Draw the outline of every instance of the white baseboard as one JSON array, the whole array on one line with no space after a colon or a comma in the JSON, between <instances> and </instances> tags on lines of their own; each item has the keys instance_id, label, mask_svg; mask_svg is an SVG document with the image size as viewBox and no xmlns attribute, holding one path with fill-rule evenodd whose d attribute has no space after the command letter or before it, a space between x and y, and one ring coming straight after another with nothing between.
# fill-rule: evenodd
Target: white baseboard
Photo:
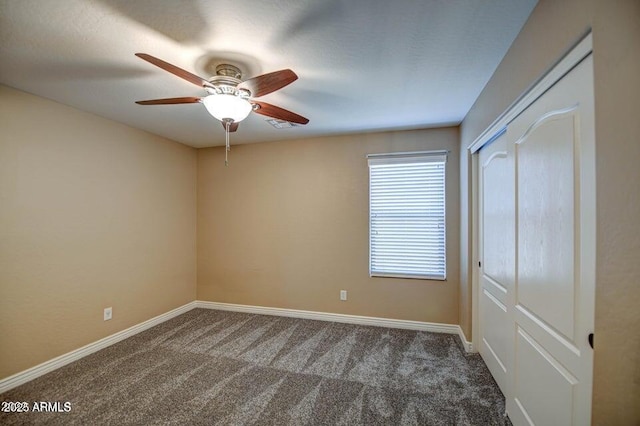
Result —
<instances>
[{"instance_id":1,"label":"white baseboard","mask_svg":"<svg viewBox=\"0 0 640 426\"><path fill-rule=\"evenodd\" d=\"M472 342L467 341L465 335L461 327L458 326L459 329L458 334L464 348L467 353L473 353L478 352L474 350Z\"/></svg>"},{"instance_id":2,"label":"white baseboard","mask_svg":"<svg viewBox=\"0 0 640 426\"><path fill-rule=\"evenodd\" d=\"M52 371L97 351L107 347L159 324L184 313L196 307L196 302L194 301L121 331L62 355L28 369L8 377L0 380L0 394Z\"/></svg>"},{"instance_id":3,"label":"white baseboard","mask_svg":"<svg viewBox=\"0 0 640 426\"><path fill-rule=\"evenodd\" d=\"M383 318L332 313L290 309L235 304L216 302L196 301L196 307L201 308L258 314L279 316L344 323L373 326L423 331L452 334L457 334L460 338L465 349L468 353L472 351L472 346L470 342L467 342L463 332L459 325Z\"/></svg>"}]
</instances>

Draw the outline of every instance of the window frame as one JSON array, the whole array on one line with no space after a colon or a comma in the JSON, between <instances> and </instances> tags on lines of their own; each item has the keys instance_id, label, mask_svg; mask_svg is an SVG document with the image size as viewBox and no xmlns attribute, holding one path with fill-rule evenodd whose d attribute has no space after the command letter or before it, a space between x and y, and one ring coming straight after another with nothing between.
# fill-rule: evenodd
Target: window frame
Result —
<instances>
[{"instance_id":1,"label":"window frame","mask_svg":"<svg viewBox=\"0 0 640 426\"><path fill-rule=\"evenodd\" d=\"M402 152L394 153L372 154L367 155L368 163L368 188L369 192L368 196L369 200L368 212L369 216L369 277L417 279L424 280L447 281L447 227L446 212L447 196L446 179L447 169L446 165L448 158L449 151L438 151ZM372 166L380 165L399 164L415 164L440 163L443 165L442 174L442 225L443 229L442 236L442 256L441 260L442 270L442 275L393 272L373 271L373 244L374 236L372 232Z\"/></svg>"}]
</instances>

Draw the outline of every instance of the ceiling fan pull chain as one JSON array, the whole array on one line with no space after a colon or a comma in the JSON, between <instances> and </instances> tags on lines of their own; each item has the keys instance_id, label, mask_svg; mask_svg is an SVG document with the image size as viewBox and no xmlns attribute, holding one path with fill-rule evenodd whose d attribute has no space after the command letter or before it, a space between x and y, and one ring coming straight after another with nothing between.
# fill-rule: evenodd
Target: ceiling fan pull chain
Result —
<instances>
[{"instance_id":1,"label":"ceiling fan pull chain","mask_svg":"<svg viewBox=\"0 0 640 426\"><path fill-rule=\"evenodd\" d=\"M230 149L229 136L229 132L230 122L229 120L225 120L225 139L226 143L225 148L225 167L228 166L228 153Z\"/></svg>"}]
</instances>

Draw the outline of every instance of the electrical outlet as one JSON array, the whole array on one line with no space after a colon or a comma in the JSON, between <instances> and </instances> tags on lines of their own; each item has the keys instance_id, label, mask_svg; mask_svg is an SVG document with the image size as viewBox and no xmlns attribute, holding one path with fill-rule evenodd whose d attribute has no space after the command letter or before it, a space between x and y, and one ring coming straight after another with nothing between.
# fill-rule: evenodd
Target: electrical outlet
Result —
<instances>
[{"instance_id":1,"label":"electrical outlet","mask_svg":"<svg viewBox=\"0 0 640 426\"><path fill-rule=\"evenodd\" d=\"M112 307L109 307L104 309L104 313L103 318L104 316L104 321L107 321L112 319Z\"/></svg>"},{"instance_id":2,"label":"electrical outlet","mask_svg":"<svg viewBox=\"0 0 640 426\"><path fill-rule=\"evenodd\" d=\"M340 300L342 301L346 301L347 299L347 291L345 290L341 290L340 293Z\"/></svg>"}]
</instances>

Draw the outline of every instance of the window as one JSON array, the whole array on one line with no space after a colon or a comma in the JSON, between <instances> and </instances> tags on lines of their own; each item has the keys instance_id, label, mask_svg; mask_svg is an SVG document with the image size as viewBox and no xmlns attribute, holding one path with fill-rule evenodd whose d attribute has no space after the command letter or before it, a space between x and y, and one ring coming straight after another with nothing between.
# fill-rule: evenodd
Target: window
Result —
<instances>
[{"instance_id":1,"label":"window","mask_svg":"<svg viewBox=\"0 0 640 426\"><path fill-rule=\"evenodd\" d=\"M433 279L444 280L446 276L445 227L445 176L446 152L386 154L373 154L368 156L369 168L370 222L370 276Z\"/></svg>"}]
</instances>

